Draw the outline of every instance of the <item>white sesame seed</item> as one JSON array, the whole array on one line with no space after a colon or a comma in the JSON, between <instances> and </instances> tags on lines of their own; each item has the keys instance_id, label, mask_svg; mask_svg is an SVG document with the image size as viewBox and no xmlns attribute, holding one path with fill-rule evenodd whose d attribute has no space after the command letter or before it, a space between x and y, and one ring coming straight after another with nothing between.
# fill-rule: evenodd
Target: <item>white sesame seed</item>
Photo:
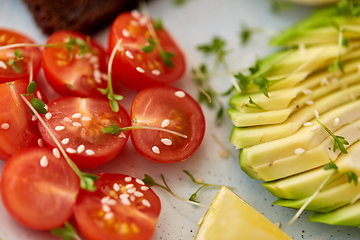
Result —
<instances>
[{"instance_id":1,"label":"white sesame seed","mask_svg":"<svg viewBox=\"0 0 360 240\"><path fill-rule=\"evenodd\" d=\"M66 117L64 117L64 121L69 123L73 122L72 121L70 118Z\"/></svg>"},{"instance_id":2,"label":"white sesame seed","mask_svg":"<svg viewBox=\"0 0 360 240\"><path fill-rule=\"evenodd\" d=\"M133 59L134 58L132 53L131 52L127 50L125 53L128 58Z\"/></svg>"},{"instance_id":3,"label":"white sesame seed","mask_svg":"<svg viewBox=\"0 0 360 240\"><path fill-rule=\"evenodd\" d=\"M59 159L60 157L60 150L59 152L58 148L53 148L52 152L54 156L54 157Z\"/></svg>"},{"instance_id":4,"label":"white sesame seed","mask_svg":"<svg viewBox=\"0 0 360 240\"><path fill-rule=\"evenodd\" d=\"M170 122L169 119L165 119L165 121L164 119L161 125L161 127L165 127L169 126Z\"/></svg>"},{"instance_id":5,"label":"white sesame seed","mask_svg":"<svg viewBox=\"0 0 360 240\"><path fill-rule=\"evenodd\" d=\"M340 119L338 117L334 119L333 126L335 127L340 123Z\"/></svg>"},{"instance_id":6,"label":"white sesame seed","mask_svg":"<svg viewBox=\"0 0 360 240\"><path fill-rule=\"evenodd\" d=\"M83 145L79 145L77 149L77 153L79 153L79 154L83 152L85 150L85 146Z\"/></svg>"},{"instance_id":7,"label":"white sesame seed","mask_svg":"<svg viewBox=\"0 0 360 240\"><path fill-rule=\"evenodd\" d=\"M38 119L36 115L32 115L32 121L37 121Z\"/></svg>"},{"instance_id":8,"label":"white sesame seed","mask_svg":"<svg viewBox=\"0 0 360 240\"><path fill-rule=\"evenodd\" d=\"M145 196L144 195L144 194L138 191L135 191L134 194L134 196L139 197Z\"/></svg>"},{"instance_id":9,"label":"white sesame seed","mask_svg":"<svg viewBox=\"0 0 360 240\"><path fill-rule=\"evenodd\" d=\"M152 74L157 76L160 75L160 71L156 69L155 69L151 71Z\"/></svg>"},{"instance_id":10,"label":"white sesame seed","mask_svg":"<svg viewBox=\"0 0 360 240\"><path fill-rule=\"evenodd\" d=\"M143 15L138 19L140 25L144 25L143 26L147 24L148 19L147 16Z\"/></svg>"},{"instance_id":11,"label":"white sesame seed","mask_svg":"<svg viewBox=\"0 0 360 240\"><path fill-rule=\"evenodd\" d=\"M146 191L150 188L147 186L141 186L140 190L141 189L142 191Z\"/></svg>"},{"instance_id":12,"label":"white sesame seed","mask_svg":"<svg viewBox=\"0 0 360 240\"><path fill-rule=\"evenodd\" d=\"M39 147L43 147L44 145L44 143L42 139L40 137L38 140L38 145Z\"/></svg>"},{"instance_id":13,"label":"white sesame seed","mask_svg":"<svg viewBox=\"0 0 360 240\"><path fill-rule=\"evenodd\" d=\"M101 71L97 69L93 71L93 73L94 79L96 83L101 84L102 80L101 79Z\"/></svg>"},{"instance_id":14,"label":"white sesame seed","mask_svg":"<svg viewBox=\"0 0 360 240\"><path fill-rule=\"evenodd\" d=\"M9 129L10 125L8 123L4 123L1 125L1 129L5 130Z\"/></svg>"},{"instance_id":15,"label":"white sesame seed","mask_svg":"<svg viewBox=\"0 0 360 240\"><path fill-rule=\"evenodd\" d=\"M142 202L143 205L147 207L151 207L151 205L149 201L145 199L143 199Z\"/></svg>"},{"instance_id":16,"label":"white sesame seed","mask_svg":"<svg viewBox=\"0 0 360 240\"><path fill-rule=\"evenodd\" d=\"M127 29L123 29L122 31L122 35L125 37L129 37L130 35L130 34Z\"/></svg>"},{"instance_id":17,"label":"white sesame seed","mask_svg":"<svg viewBox=\"0 0 360 240\"><path fill-rule=\"evenodd\" d=\"M126 136L124 132L121 132L119 135L120 138L126 138Z\"/></svg>"},{"instance_id":18,"label":"white sesame seed","mask_svg":"<svg viewBox=\"0 0 360 240\"><path fill-rule=\"evenodd\" d=\"M87 116L83 116L81 119L84 121L91 121L91 118Z\"/></svg>"},{"instance_id":19,"label":"white sesame seed","mask_svg":"<svg viewBox=\"0 0 360 240\"><path fill-rule=\"evenodd\" d=\"M65 127L63 126L56 126L55 129L56 131L60 131L65 129Z\"/></svg>"},{"instance_id":20,"label":"white sesame seed","mask_svg":"<svg viewBox=\"0 0 360 240\"><path fill-rule=\"evenodd\" d=\"M138 184L143 185L145 185L145 183L140 179L136 178L135 180Z\"/></svg>"},{"instance_id":21,"label":"white sesame seed","mask_svg":"<svg viewBox=\"0 0 360 240\"><path fill-rule=\"evenodd\" d=\"M108 205L113 206L117 204L117 201L113 199L109 199L107 202Z\"/></svg>"},{"instance_id":22,"label":"white sesame seed","mask_svg":"<svg viewBox=\"0 0 360 240\"><path fill-rule=\"evenodd\" d=\"M81 113L76 113L72 115L72 118L80 118L82 116Z\"/></svg>"},{"instance_id":23,"label":"white sesame seed","mask_svg":"<svg viewBox=\"0 0 360 240\"><path fill-rule=\"evenodd\" d=\"M314 114L316 118L319 118L320 117L318 111L316 110L314 110Z\"/></svg>"},{"instance_id":24,"label":"white sesame seed","mask_svg":"<svg viewBox=\"0 0 360 240\"><path fill-rule=\"evenodd\" d=\"M66 138L62 139L61 143L65 145L66 144L68 144L70 139L69 138Z\"/></svg>"},{"instance_id":25,"label":"white sesame seed","mask_svg":"<svg viewBox=\"0 0 360 240\"><path fill-rule=\"evenodd\" d=\"M306 122L302 125L305 126L310 126L314 124L310 122Z\"/></svg>"},{"instance_id":26,"label":"white sesame seed","mask_svg":"<svg viewBox=\"0 0 360 240\"><path fill-rule=\"evenodd\" d=\"M107 220L109 220L113 218L114 217L114 213L112 212L108 212L104 215L104 219Z\"/></svg>"},{"instance_id":27,"label":"white sesame seed","mask_svg":"<svg viewBox=\"0 0 360 240\"><path fill-rule=\"evenodd\" d=\"M145 71L143 68L139 67L137 67L136 70L141 73L144 73Z\"/></svg>"},{"instance_id":28,"label":"white sesame seed","mask_svg":"<svg viewBox=\"0 0 360 240\"><path fill-rule=\"evenodd\" d=\"M172 145L172 141L168 138L165 138L161 139L161 142L165 145L169 146Z\"/></svg>"},{"instance_id":29,"label":"white sesame seed","mask_svg":"<svg viewBox=\"0 0 360 240\"><path fill-rule=\"evenodd\" d=\"M101 199L101 203L103 204L106 204L110 199L110 197L108 196L104 197Z\"/></svg>"},{"instance_id":30,"label":"white sesame seed","mask_svg":"<svg viewBox=\"0 0 360 240\"><path fill-rule=\"evenodd\" d=\"M45 104L44 108L48 111L48 106Z\"/></svg>"},{"instance_id":31,"label":"white sesame seed","mask_svg":"<svg viewBox=\"0 0 360 240\"><path fill-rule=\"evenodd\" d=\"M121 202L125 205L130 205L131 204L129 198L121 198Z\"/></svg>"},{"instance_id":32,"label":"white sesame seed","mask_svg":"<svg viewBox=\"0 0 360 240\"><path fill-rule=\"evenodd\" d=\"M313 105L315 103L311 100L308 100L304 102L308 105Z\"/></svg>"},{"instance_id":33,"label":"white sesame seed","mask_svg":"<svg viewBox=\"0 0 360 240\"><path fill-rule=\"evenodd\" d=\"M42 96L40 92L41 91L36 91L37 98L41 100L42 100Z\"/></svg>"},{"instance_id":34,"label":"white sesame seed","mask_svg":"<svg viewBox=\"0 0 360 240\"><path fill-rule=\"evenodd\" d=\"M111 210L112 209L108 206L110 205L104 204L103 204L102 208L104 212L110 212Z\"/></svg>"},{"instance_id":35,"label":"white sesame seed","mask_svg":"<svg viewBox=\"0 0 360 240\"><path fill-rule=\"evenodd\" d=\"M8 52L7 51L6 56L10 58L14 58L15 56L14 52Z\"/></svg>"},{"instance_id":36,"label":"white sesame seed","mask_svg":"<svg viewBox=\"0 0 360 240\"><path fill-rule=\"evenodd\" d=\"M125 179L125 182L131 182L132 181L132 177L128 176L129 177L125 177L124 181Z\"/></svg>"},{"instance_id":37,"label":"white sesame seed","mask_svg":"<svg viewBox=\"0 0 360 240\"><path fill-rule=\"evenodd\" d=\"M45 118L48 120L51 119L52 115L49 111L48 113L45 114Z\"/></svg>"},{"instance_id":38,"label":"white sesame seed","mask_svg":"<svg viewBox=\"0 0 360 240\"><path fill-rule=\"evenodd\" d=\"M88 148L85 152L86 154L90 156L95 154L95 152L93 150L89 149Z\"/></svg>"},{"instance_id":39,"label":"white sesame seed","mask_svg":"<svg viewBox=\"0 0 360 240\"><path fill-rule=\"evenodd\" d=\"M302 148L299 148L295 149L295 154L299 155L300 154L304 153L306 151Z\"/></svg>"},{"instance_id":40,"label":"white sesame seed","mask_svg":"<svg viewBox=\"0 0 360 240\"><path fill-rule=\"evenodd\" d=\"M132 194L136 192L136 188L134 187L132 188L127 189L127 192L130 194Z\"/></svg>"},{"instance_id":41,"label":"white sesame seed","mask_svg":"<svg viewBox=\"0 0 360 240\"><path fill-rule=\"evenodd\" d=\"M76 150L72 148L66 148L66 152L74 154L72 153L76 153Z\"/></svg>"},{"instance_id":42,"label":"white sesame seed","mask_svg":"<svg viewBox=\"0 0 360 240\"><path fill-rule=\"evenodd\" d=\"M43 156L40 160L40 166L43 167L47 167L48 165L48 160L46 156Z\"/></svg>"},{"instance_id":43,"label":"white sesame seed","mask_svg":"<svg viewBox=\"0 0 360 240\"><path fill-rule=\"evenodd\" d=\"M156 154L160 154L160 150L157 146L153 146L152 149L152 151Z\"/></svg>"},{"instance_id":44,"label":"white sesame seed","mask_svg":"<svg viewBox=\"0 0 360 240\"><path fill-rule=\"evenodd\" d=\"M140 12L139 12L136 10L132 10L131 13L132 17L136 19L137 19L141 16Z\"/></svg>"},{"instance_id":45,"label":"white sesame seed","mask_svg":"<svg viewBox=\"0 0 360 240\"><path fill-rule=\"evenodd\" d=\"M84 58L90 59L89 58L95 55L91 54L93 53L88 52L84 54Z\"/></svg>"},{"instance_id":46,"label":"white sesame seed","mask_svg":"<svg viewBox=\"0 0 360 240\"><path fill-rule=\"evenodd\" d=\"M120 189L120 186L116 183L114 183L113 188L117 193Z\"/></svg>"},{"instance_id":47,"label":"white sesame seed","mask_svg":"<svg viewBox=\"0 0 360 240\"><path fill-rule=\"evenodd\" d=\"M89 59L89 63L92 64L98 63L99 61L99 57L95 55L92 55Z\"/></svg>"},{"instance_id":48,"label":"white sesame seed","mask_svg":"<svg viewBox=\"0 0 360 240\"><path fill-rule=\"evenodd\" d=\"M135 20L131 19L129 22L130 24L136 27L139 26L138 22Z\"/></svg>"},{"instance_id":49,"label":"white sesame seed","mask_svg":"<svg viewBox=\"0 0 360 240\"><path fill-rule=\"evenodd\" d=\"M184 98L185 96L185 92L181 91L177 91L176 90L175 95L180 98Z\"/></svg>"},{"instance_id":50,"label":"white sesame seed","mask_svg":"<svg viewBox=\"0 0 360 240\"><path fill-rule=\"evenodd\" d=\"M326 77L323 77L321 80L321 86L329 85L329 81L328 80Z\"/></svg>"},{"instance_id":51,"label":"white sesame seed","mask_svg":"<svg viewBox=\"0 0 360 240\"><path fill-rule=\"evenodd\" d=\"M73 126L78 127L82 126L81 123L77 122L73 122Z\"/></svg>"},{"instance_id":52,"label":"white sesame seed","mask_svg":"<svg viewBox=\"0 0 360 240\"><path fill-rule=\"evenodd\" d=\"M306 95L308 95L312 93L312 90L310 89L305 89L301 91Z\"/></svg>"},{"instance_id":53,"label":"white sesame seed","mask_svg":"<svg viewBox=\"0 0 360 240\"><path fill-rule=\"evenodd\" d=\"M126 193L121 194L120 197L119 195L120 199L126 198L129 198L130 195Z\"/></svg>"},{"instance_id":54,"label":"white sesame seed","mask_svg":"<svg viewBox=\"0 0 360 240\"><path fill-rule=\"evenodd\" d=\"M7 69L7 65L4 63L6 62L0 61L0 68Z\"/></svg>"},{"instance_id":55,"label":"white sesame seed","mask_svg":"<svg viewBox=\"0 0 360 240\"><path fill-rule=\"evenodd\" d=\"M319 129L317 128L319 127L315 126L311 128L312 133L313 132Z\"/></svg>"},{"instance_id":56,"label":"white sesame seed","mask_svg":"<svg viewBox=\"0 0 360 240\"><path fill-rule=\"evenodd\" d=\"M129 189L134 187L134 184L127 184L125 187L125 189Z\"/></svg>"}]
</instances>

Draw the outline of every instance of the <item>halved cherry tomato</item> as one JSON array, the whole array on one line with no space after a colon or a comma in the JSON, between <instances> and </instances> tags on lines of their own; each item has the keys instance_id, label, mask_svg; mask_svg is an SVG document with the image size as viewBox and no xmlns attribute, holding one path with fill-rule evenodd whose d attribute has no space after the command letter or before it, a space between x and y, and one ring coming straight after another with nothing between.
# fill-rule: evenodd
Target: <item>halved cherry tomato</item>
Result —
<instances>
[{"instance_id":1,"label":"halved cherry tomato","mask_svg":"<svg viewBox=\"0 0 360 240\"><path fill-rule=\"evenodd\" d=\"M80 185L80 181L76 174L71 169L63 157L55 157L50 148L28 148L19 152L11 157L4 166L1 177L1 195L2 201L6 209L13 218L21 224L32 229L41 230L49 230L60 226L72 216L73 208Z\"/></svg>"},{"instance_id":2,"label":"halved cherry tomato","mask_svg":"<svg viewBox=\"0 0 360 240\"><path fill-rule=\"evenodd\" d=\"M122 149L129 138L130 132L128 131L123 132L118 135L114 135L102 133L102 128L109 126L112 122L120 127L130 126L131 124L129 116L125 109L121 106L117 114L111 110L108 100L103 98L91 98L69 97L64 97L54 100L48 104L48 112L44 118L45 121L68 154L78 167L83 168L88 168L92 169L113 159ZM45 142L49 146L56 147L54 142L42 124L39 122L39 128Z\"/></svg>"},{"instance_id":3,"label":"halved cherry tomato","mask_svg":"<svg viewBox=\"0 0 360 240\"><path fill-rule=\"evenodd\" d=\"M0 160L7 160L12 155L23 148L35 146L43 146L43 141L38 129L37 118L31 113L29 108L22 99L20 95L27 93L28 80L19 80L17 81L0 84L0 107ZM38 90L34 94L35 97L42 98L43 94Z\"/></svg>"},{"instance_id":4,"label":"halved cherry tomato","mask_svg":"<svg viewBox=\"0 0 360 240\"><path fill-rule=\"evenodd\" d=\"M71 41L75 42L70 49L63 47L48 47L44 48L42 57L44 72L48 82L54 89L54 90L63 95L72 96L88 97L93 96L101 96L101 95L97 88L106 88L107 84L107 56L105 50L94 40L89 38L85 35L77 32L69 31L57 31L48 38L47 44L61 43Z\"/></svg>"},{"instance_id":5,"label":"halved cherry tomato","mask_svg":"<svg viewBox=\"0 0 360 240\"><path fill-rule=\"evenodd\" d=\"M113 77L114 81L118 80L124 85L132 89L141 90L149 87L169 84L173 83L181 78L185 71L186 67L184 55L168 32L165 28L155 30L159 43L164 52L169 52L175 55L172 59L174 66L169 68L160 56L159 50L156 46L152 52L146 53L140 48L149 44L148 38L153 39L147 27L147 22L152 21L145 16L136 11L121 13L115 20L111 26L109 38L109 51L111 52L119 39L122 38L122 43L123 47L120 52L116 54L112 67L113 71Z\"/></svg>"},{"instance_id":6,"label":"halved cherry tomato","mask_svg":"<svg viewBox=\"0 0 360 240\"><path fill-rule=\"evenodd\" d=\"M99 175L100 179L95 182L96 191L92 192L80 190L74 209L74 215L77 223L81 231L88 240L148 240L152 237L158 217L160 213L161 203L157 195L146 185L139 179L124 174L106 173Z\"/></svg>"},{"instance_id":7,"label":"halved cherry tomato","mask_svg":"<svg viewBox=\"0 0 360 240\"><path fill-rule=\"evenodd\" d=\"M41 52L39 48L35 47L22 47L20 48L13 48L0 51L0 83L3 83L21 79L29 80L29 74L30 62L32 65L34 80L37 75L40 69L41 65ZM0 29L0 46L8 45L18 43L33 43L35 42L23 34L6 29Z\"/></svg>"},{"instance_id":8,"label":"halved cherry tomato","mask_svg":"<svg viewBox=\"0 0 360 240\"><path fill-rule=\"evenodd\" d=\"M185 160L193 154L197 150L201 143L205 132L205 119L199 104L189 95L182 90L169 86L163 86L150 88L143 90L135 97L131 109L131 117L133 126L149 126L171 130L181 134L186 135L187 138L170 133L157 130L149 130L141 129L132 131L131 140L137 151L145 157L156 162L169 163Z\"/></svg>"}]
</instances>

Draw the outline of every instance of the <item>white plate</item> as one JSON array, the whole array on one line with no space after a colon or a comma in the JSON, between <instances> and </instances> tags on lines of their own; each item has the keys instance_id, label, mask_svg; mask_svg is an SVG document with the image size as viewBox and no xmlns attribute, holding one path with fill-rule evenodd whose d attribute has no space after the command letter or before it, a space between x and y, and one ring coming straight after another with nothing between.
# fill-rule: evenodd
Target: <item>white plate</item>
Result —
<instances>
[{"instance_id":1,"label":"white plate","mask_svg":"<svg viewBox=\"0 0 360 240\"><path fill-rule=\"evenodd\" d=\"M285 223L294 215L295 210L271 205L275 198L261 186L261 182L251 179L241 171L238 162L238 153L228 141L232 126L230 121L227 117L222 125L218 126L214 124L215 112L203 106L207 127L205 138L199 150L189 159L180 163L166 165L150 162L139 155L132 146L130 141L118 157L111 162L96 169L93 173L108 172L119 172L142 178L145 173L160 181L160 173L164 174L167 181L173 191L186 199L198 188L181 170L185 170L209 183L222 184L236 188L235 192L273 222L281 222L285 232L295 239L355 239L359 234L358 228L337 227L316 223L307 222L309 213L305 212L291 227L285 227ZM267 46L268 36L262 35L255 35L250 43L244 47L240 46L239 33L241 24L246 23L252 27L264 27L278 30L311 13L309 9L297 5L295 10L276 14L272 12L268 0L191 0L184 6L176 7L172 4L172 0L157 0L148 4L150 14L155 18L161 17L165 25L184 50L191 61L199 64L206 60L196 49L197 45L209 42L212 37L216 35L226 38L228 48L232 49L232 53L226 58L232 71L246 68L253 64L257 56L262 57L273 51ZM153 240L193 239L198 228L197 223L206 210L182 202L172 197L161 189L154 187L162 202L162 209ZM7 27L23 32L40 43L45 43L47 37L43 35L34 22L23 2L19 0L0 0L0 27ZM47 232L40 232L29 230L17 224L8 214L0 202L0 240L47 240L58 239ZM182 88L196 98L197 91L189 71L176 86ZM198 200L204 204L210 204L218 189L214 188L205 188L199 194ZM216 78L211 81L212 85L221 92L227 90L231 85L227 78ZM235 156L225 159L220 156L221 146L214 140L215 135ZM106 29L93 36L106 46L108 30ZM126 93L123 104L128 111L135 92ZM6 162L0 161L0 171ZM227 99L223 98L223 102L227 107Z\"/></svg>"}]
</instances>

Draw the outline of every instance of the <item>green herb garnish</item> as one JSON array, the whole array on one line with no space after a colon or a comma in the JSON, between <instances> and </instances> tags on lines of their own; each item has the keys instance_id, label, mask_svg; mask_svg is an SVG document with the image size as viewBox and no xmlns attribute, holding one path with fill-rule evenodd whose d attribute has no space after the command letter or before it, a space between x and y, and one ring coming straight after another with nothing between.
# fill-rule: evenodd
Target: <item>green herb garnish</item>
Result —
<instances>
[{"instance_id":1,"label":"green herb garnish","mask_svg":"<svg viewBox=\"0 0 360 240\"><path fill-rule=\"evenodd\" d=\"M73 240L73 239L77 240L81 240L81 239L78 235L73 227L69 222L65 222L63 227L56 228L51 230L51 234L58 237L61 237L62 240Z\"/></svg>"},{"instance_id":2,"label":"green herb garnish","mask_svg":"<svg viewBox=\"0 0 360 240\"><path fill-rule=\"evenodd\" d=\"M317 120L318 123L333 137L334 141L333 149L334 153L339 147L339 149L341 152L346 154L347 152L347 151L344 145L349 145L349 144L345 139L345 138L341 136L337 136L330 131L324 124Z\"/></svg>"},{"instance_id":3,"label":"green herb garnish","mask_svg":"<svg viewBox=\"0 0 360 240\"><path fill-rule=\"evenodd\" d=\"M31 81L28 85L27 90L27 94L23 94L23 96L31 96L30 103L35 109L38 112L42 114L46 114L47 112L46 108L44 107L46 106L44 102L41 100L35 97L34 94L37 85L36 84L34 81ZM34 116L34 113L31 109L31 111Z\"/></svg>"},{"instance_id":4,"label":"green herb garnish","mask_svg":"<svg viewBox=\"0 0 360 240\"><path fill-rule=\"evenodd\" d=\"M252 108L261 109L259 110L265 111L266 111L266 110L253 101L253 100L250 96L249 98L249 103L244 105L246 106L245 107Z\"/></svg>"},{"instance_id":5,"label":"green herb garnish","mask_svg":"<svg viewBox=\"0 0 360 240\"><path fill-rule=\"evenodd\" d=\"M15 59L10 60L6 63L8 66L12 66L16 72L20 73L20 74L22 73L22 69L18 66L18 62L24 59L21 49L17 49L13 51L15 52L14 53Z\"/></svg>"}]
</instances>

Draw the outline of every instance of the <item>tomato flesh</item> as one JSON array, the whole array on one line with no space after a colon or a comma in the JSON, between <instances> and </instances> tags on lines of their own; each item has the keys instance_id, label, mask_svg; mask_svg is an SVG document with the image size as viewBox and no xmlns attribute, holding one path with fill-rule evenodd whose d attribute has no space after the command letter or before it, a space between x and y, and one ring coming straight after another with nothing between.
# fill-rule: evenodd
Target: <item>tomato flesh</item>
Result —
<instances>
[{"instance_id":1,"label":"tomato flesh","mask_svg":"<svg viewBox=\"0 0 360 240\"><path fill-rule=\"evenodd\" d=\"M32 66L34 79L37 75L40 69L41 65L41 52L39 48L35 47L22 47L20 48L15 48L3 50L0 51L0 83L3 83L21 79L29 80L30 62ZM33 43L35 42L23 34L6 29L0 29L0 46L3 46L18 43ZM20 49L23 59L16 61L16 65L8 63L14 60L18 59L14 52ZM18 68L14 67L17 66Z\"/></svg>"},{"instance_id":2,"label":"tomato flesh","mask_svg":"<svg viewBox=\"0 0 360 240\"><path fill-rule=\"evenodd\" d=\"M94 39L87 40L86 35L76 32L63 30L56 32L49 37L46 44L51 44L67 42L70 37L77 39L82 39L91 48L91 52L87 52L79 55L79 45L75 45L72 51L73 53L73 57L71 57L71 51L64 47L48 47L44 48L42 56L44 73L49 84L60 94L66 96L78 96L82 97L99 96L103 96L96 88L106 88L107 84L107 56L105 50Z\"/></svg>"},{"instance_id":3,"label":"tomato flesh","mask_svg":"<svg viewBox=\"0 0 360 240\"><path fill-rule=\"evenodd\" d=\"M161 47L164 51L172 53L176 56L171 58L175 67L167 67L160 56L159 51L156 47L151 53L145 53L141 48L148 44L148 38L152 38L147 27L146 23L151 20L142 15L136 11L122 13L118 16L113 23L110 30L109 41L109 51L111 52L119 39L122 39L123 48L116 55L112 66L113 72L113 79L130 88L137 90L141 90L148 87L171 84L180 79L185 71L186 67L184 55L166 29L162 28L155 31Z\"/></svg>"},{"instance_id":4,"label":"tomato flesh","mask_svg":"<svg viewBox=\"0 0 360 240\"><path fill-rule=\"evenodd\" d=\"M81 231L87 239L92 240L148 240L152 237L158 217L160 213L161 203L157 195L139 179L124 174L107 173L99 175L100 179L95 182L96 191L92 192L80 190L74 210L74 215L77 223Z\"/></svg>"},{"instance_id":5,"label":"tomato flesh","mask_svg":"<svg viewBox=\"0 0 360 240\"><path fill-rule=\"evenodd\" d=\"M63 225L65 221L69 219L72 214L73 208L79 188L80 182L77 176L62 157L57 158L52 154L52 149L36 147L38 148L28 148L12 156L6 163L2 171L0 186L2 202L9 213L17 222L29 228L39 230L49 230ZM46 158L46 161L41 159Z\"/></svg>"},{"instance_id":6,"label":"tomato flesh","mask_svg":"<svg viewBox=\"0 0 360 240\"><path fill-rule=\"evenodd\" d=\"M0 84L0 102L4 104L0 104L0 160L7 160L12 155L23 148L42 145L42 138L38 129L38 125L29 108L22 99L20 95L27 93L27 89L28 81L22 80ZM41 97L41 93L37 91L33 95Z\"/></svg>"},{"instance_id":7,"label":"tomato flesh","mask_svg":"<svg viewBox=\"0 0 360 240\"><path fill-rule=\"evenodd\" d=\"M205 119L199 104L189 95L183 91L177 88L168 86L150 88L143 90L135 97L131 109L132 126L147 126L171 130L187 136L186 138L171 133L155 130L147 130L143 129L133 130L131 136L132 142L138 152L148 159L158 162L169 163L185 160L193 154L197 150L201 143L205 132Z\"/></svg>"},{"instance_id":8,"label":"tomato flesh","mask_svg":"<svg viewBox=\"0 0 360 240\"><path fill-rule=\"evenodd\" d=\"M120 106L119 112L116 113L111 110L108 100L103 98L91 98L69 97L65 97L54 100L48 104L48 114L43 119L66 151L69 156L79 168L88 168L92 169L113 159L123 148L129 137L130 132L126 131L116 135L106 134L102 133L102 128L109 126L112 122L120 127L124 127L132 125L128 114L124 108ZM54 142L42 124L39 122L39 128L45 142L49 146L56 147Z\"/></svg>"}]
</instances>

